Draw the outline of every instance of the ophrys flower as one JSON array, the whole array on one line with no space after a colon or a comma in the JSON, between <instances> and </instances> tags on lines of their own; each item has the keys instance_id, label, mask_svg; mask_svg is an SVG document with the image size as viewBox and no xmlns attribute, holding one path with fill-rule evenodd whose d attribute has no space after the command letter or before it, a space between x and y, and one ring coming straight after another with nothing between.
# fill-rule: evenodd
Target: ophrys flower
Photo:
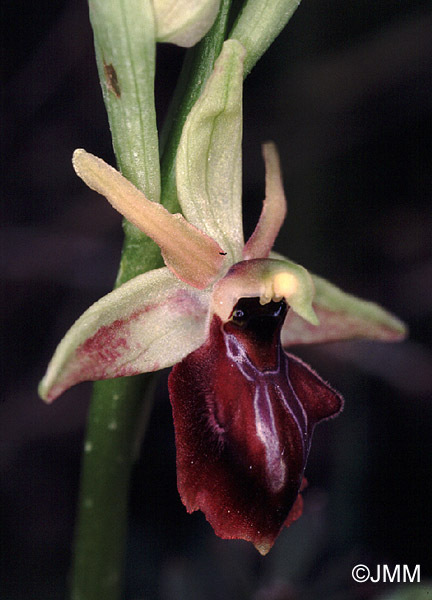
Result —
<instances>
[{"instance_id":1,"label":"ophrys flower","mask_svg":"<svg viewBox=\"0 0 432 600\"><path fill-rule=\"evenodd\" d=\"M238 41L227 41L204 92L187 118L177 156L177 192L183 215L172 215L160 205L152 202L112 167L81 149L75 152L73 162L76 172L91 188L106 196L113 206L158 244L167 267L150 271L129 281L90 307L66 335L56 351L39 389L44 400L51 401L76 382L144 373L174 365L169 384L176 434L178 482L181 498L189 511L201 509L220 537L246 539L266 554L283 526L300 516L303 475L315 424L341 411L342 397L300 360L284 352L281 344L322 341L365 336L393 340L404 336L403 324L377 306L349 296L289 260L269 254L287 212L277 153L273 143L264 144L263 152L266 169L266 197L257 227L247 243L243 243L241 201L241 103L244 51Z\"/></svg>"}]
</instances>

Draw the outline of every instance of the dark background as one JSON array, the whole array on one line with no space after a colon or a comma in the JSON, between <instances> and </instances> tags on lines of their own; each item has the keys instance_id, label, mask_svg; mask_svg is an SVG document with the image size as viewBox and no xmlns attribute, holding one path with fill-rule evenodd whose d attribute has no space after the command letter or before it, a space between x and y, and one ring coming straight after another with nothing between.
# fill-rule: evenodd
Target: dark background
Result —
<instances>
[{"instance_id":1,"label":"dark background","mask_svg":"<svg viewBox=\"0 0 432 600\"><path fill-rule=\"evenodd\" d=\"M174 440L165 374L161 377L157 401L133 478L126 600L317 599L339 600L376 598L387 589L379 584L354 584L350 576L354 564L394 564L421 565L422 581L432 576L432 457L431 245L432 214L430 207L432 17L429 1L367 0L360 2L305 0L291 22L245 82L244 157L244 195L247 235L254 226L263 196L264 173L259 144L268 139L276 140L281 156L290 214L275 248L351 292L381 303L409 323L411 336L404 344L344 343L297 351L346 396L346 407L342 417L318 427L307 471L308 483L304 516L282 535L267 558L262 559L248 543L217 540L201 514L187 515L176 492ZM70 158L75 147L83 147L113 163L109 132L96 72L85 1L31 2L19 0L2 5L1 77L2 85L2 209L1 384L0 426L1 600L62 599L65 589L79 474L79 464L90 386L82 383L48 407L37 398L36 386L58 341L83 310L113 286L122 239L120 217L73 174ZM165 44L158 52L157 99L159 118L163 118L184 51Z\"/></svg>"}]
</instances>

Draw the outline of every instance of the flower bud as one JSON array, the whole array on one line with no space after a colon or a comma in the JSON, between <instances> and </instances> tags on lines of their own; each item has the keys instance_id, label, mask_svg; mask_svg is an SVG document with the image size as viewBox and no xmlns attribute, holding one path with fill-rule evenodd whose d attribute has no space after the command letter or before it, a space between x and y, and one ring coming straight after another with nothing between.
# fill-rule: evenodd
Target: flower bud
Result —
<instances>
[{"instance_id":1,"label":"flower bud","mask_svg":"<svg viewBox=\"0 0 432 600\"><path fill-rule=\"evenodd\" d=\"M208 31L213 24L219 8L220 0L153 0L156 26L156 40L162 42L170 42L185 47L190 47L196 44Z\"/></svg>"}]
</instances>

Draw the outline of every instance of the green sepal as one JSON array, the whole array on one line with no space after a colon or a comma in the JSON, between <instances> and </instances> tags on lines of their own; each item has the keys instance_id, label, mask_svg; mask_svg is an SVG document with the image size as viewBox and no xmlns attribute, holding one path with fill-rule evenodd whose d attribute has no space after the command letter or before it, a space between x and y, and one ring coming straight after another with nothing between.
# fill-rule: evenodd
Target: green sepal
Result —
<instances>
[{"instance_id":1,"label":"green sepal","mask_svg":"<svg viewBox=\"0 0 432 600\"><path fill-rule=\"evenodd\" d=\"M242 93L244 48L236 40L226 41L203 92L191 111L184 126L177 154L176 165L176 177L178 198L184 215L188 221L216 240L227 255L227 263L234 263L241 259L243 240L241 198Z\"/></svg>"}]
</instances>

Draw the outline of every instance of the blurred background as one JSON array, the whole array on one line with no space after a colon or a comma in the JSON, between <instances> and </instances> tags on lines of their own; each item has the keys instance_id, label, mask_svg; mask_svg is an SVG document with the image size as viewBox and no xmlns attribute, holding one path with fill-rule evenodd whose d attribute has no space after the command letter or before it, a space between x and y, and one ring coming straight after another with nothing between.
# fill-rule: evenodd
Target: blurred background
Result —
<instances>
[{"instance_id":1,"label":"blurred background","mask_svg":"<svg viewBox=\"0 0 432 600\"><path fill-rule=\"evenodd\" d=\"M356 565L420 565L423 584L432 576L432 348L432 214L431 210L432 16L430 1L368 0L360 2L305 0L287 27L245 82L244 171L245 232L252 233L264 194L264 173L259 144L273 138L280 150L290 214L275 249L350 292L381 303L409 324L411 337L401 345L357 342L294 350L345 395L346 403L342 416L317 428L306 475L309 481L303 517L281 535L270 555L263 559L248 543L218 540L200 512L187 516L176 490L174 434L164 372L158 385L157 400L133 479L125 600L214 600L225 599L278 600L338 600L388 598L387 594L403 593L403 586L353 583L350 570ZM62 600L66 586L79 477L79 465L91 385L85 383L69 391L51 406L43 405L35 390L58 341L83 310L113 287L122 240L119 215L75 176L70 162L74 148L83 147L114 165L109 131L96 71L86 2L79 0L29 2L20 0L3 4L1 53L2 237L1 262L2 376L0 414L0 600ZM163 120L184 52L166 44L159 47L156 93L159 120ZM430 598L432 592L410 585L411 599Z\"/></svg>"}]
</instances>

